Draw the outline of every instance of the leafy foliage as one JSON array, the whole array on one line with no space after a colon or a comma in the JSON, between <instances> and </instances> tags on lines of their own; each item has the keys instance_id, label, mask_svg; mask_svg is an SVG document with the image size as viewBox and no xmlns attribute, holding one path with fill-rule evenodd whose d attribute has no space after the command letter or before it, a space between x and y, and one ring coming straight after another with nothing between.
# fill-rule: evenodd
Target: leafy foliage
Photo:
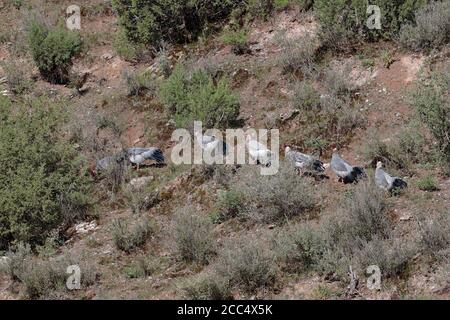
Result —
<instances>
[{"instance_id":1,"label":"leafy foliage","mask_svg":"<svg viewBox=\"0 0 450 320\"><path fill-rule=\"evenodd\" d=\"M165 106L168 113L173 115L176 123L179 127L185 127L195 121L202 121L205 128L220 128L227 127L235 121L239 112L239 104L237 96L230 88L227 79L223 78L216 80L204 70L198 69L190 72L181 64L176 66L172 74L160 88L160 97Z\"/></svg>"},{"instance_id":2,"label":"leafy foliage","mask_svg":"<svg viewBox=\"0 0 450 320\"><path fill-rule=\"evenodd\" d=\"M30 24L28 32L28 43L33 58L40 72L44 78L53 83L67 83L69 80L69 73L72 62L72 58L81 51L82 46L82 42L78 33L65 29L63 25L59 25L53 28L49 28L43 23L34 18Z\"/></svg>"},{"instance_id":3,"label":"leafy foliage","mask_svg":"<svg viewBox=\"0 0 450 320\"><path fill-rule=\"evenodd\" d=\"M66 119L66 112L62 107L61 103L50 103L43 98L28 102L13 105L7 98L0 98L0 118L2 125L0 129L0 165L2 169L0 173L0 242L0 248L6 248L11 241L22 241L34 244L41 243L53 228L64 222L70 222L83 217L88 206L89 182L87 178L79 173L82 163L77 155L74 147L62 138L61 126Z\"/></svg>"}]
</instances>

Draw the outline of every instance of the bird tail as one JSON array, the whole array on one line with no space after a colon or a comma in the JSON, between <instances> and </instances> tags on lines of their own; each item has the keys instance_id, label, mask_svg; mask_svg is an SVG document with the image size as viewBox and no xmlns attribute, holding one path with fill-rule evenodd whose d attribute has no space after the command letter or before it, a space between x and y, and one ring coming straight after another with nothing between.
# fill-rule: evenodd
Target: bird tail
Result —
<instances>
[{"instance_id":1,"label":"bird tail","mask_svg":"<svg viewBox=\"0 0 450 320\"><path fill-rule=\"evenodd\" d=\"M359 167L354 167L352 171L352 175L354 175L354 176L357 180L362 178L366 178L367 176L363 168Z\"/></svg>"},{"instance_id":2,"label":"bird tail","mask_svg":"<svg viewBox=\"0 0 450 320\"><path fill-rule=\"evenodd\" d=\"M393 182L393 186L392 184L393 189L402 189L407 188L408 185L407 184L405 181L399 178L396 178Z\"/></svg>"},{"instance_id":3,"label":"bird tail","mask_svg":"<svg viewBox=\"0 0 450 320\"><path fill-rule=\"evenodd\" d=\"M163 154L161 150L159 149L158 149L154 152L153 156L156 162L157 161L159 163L164 163L165 159Z\"/></svg>"},{"instance_id":4,"label":"bird tail","mask_svg":"<svg viewBox=\"0 0 450 320\"><path fill-rule=\"evenodd\" d=\"M323 162L319 160L314 160L313 165L313 169L318 172L322 172L326 170L325 169Z\"/></svg>"}]
</instances>

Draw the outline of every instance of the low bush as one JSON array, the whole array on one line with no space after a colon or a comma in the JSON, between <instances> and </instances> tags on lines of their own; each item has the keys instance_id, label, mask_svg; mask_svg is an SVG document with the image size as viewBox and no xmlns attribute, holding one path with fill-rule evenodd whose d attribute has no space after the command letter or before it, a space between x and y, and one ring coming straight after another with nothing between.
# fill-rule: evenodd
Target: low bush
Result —
<instances>
[{"instance_id":1,"label":"low bush","mask_svg":"<svg viewBox=\"0 0 450 320\"><path fill-rule=\"evenodd\" d=\"M298 216L306 218L311 214L317 204L317 199L310 183L303 177L297 174L294 167L286 163L280 163L280 167L278 173L273 175L261 175L249 169L248 175L234 188L234 192L244 195L247 203L247 217L256 221L269 222L285 221Z\"/></svg>"},{"instance_id":2,"label":"low bush","mask_svg":"<svg viewBox=\"0 0 450 320\"><path fill-rule=\"evenodd\" d=\"M190 300L230 300L233 298L229 281L225 278L221 277L214 273L201 273L200 275L196 276L185 283L182 288L184 298Z\"/></svg>"},{"instance_id":3,"label":"low bush","mask_svg":"<svg viewBox=\"0 0 450 320\"><path fill-rule=\"evenodd\" d=\"M277 235L275 239L275 250L278 261L282 264L284 270L295 272L307 272L316 268L316 267L323 255L326 248L326 244L321 234L309 224L299 224L291 227Z\"/></svg>"},{"instance_id":4,"label":"low bush","mask_svg":"<svg viewBox=\"0 0 450 320\"><path fill-rule=\"evenodd\" d=\"M229 280L231 285L239 288L248 293L253 293L260 288L265 288L269 289L274 285L276 278L276 264L272 255L265 244L256 238L248 237L241 237L234 241L229 242L220 253L214 266L217 274Z\"/></svg>"},{"instance_id":5,"label":"low bush","mask_svg":"<svg viewBox=\"0 0 450 320\"><path fill-rule=\"evenodd\" d=\"M59 83L66 84L69 80L69 73L73 57L77 55L82 49L82 42L78 33L68 30L62 25L52 28L48 27L43 23L34 18L30 24L28 32L28 42L31 54L42 76L47 80L53 83Z\"/></svg>"},{"instance_id":6,"label":"low bush","mask_svg":"<svg viewBox=\"0 0 450 320\"><path fill-rule=\"evenodd\" d=\"M413 50L420 50L425 49L438 48L448 43L450 36L450 1L432 1L425 6L419 9L415 14L415 24L406 24L402 26L399 36L399 42L404 46Z\"/></svg>"},{"instance_id":7,"label":"low bush","mask_svg":"<svg viewBox=\"0 0 450 320\"><path fill-rule=\"evenodd\" d=\"M222 193L219 197L218 205L217 206L218 214L216 222L222 222L232 218L241 217L245 214L246 206L245 198L244 194L238 191L234 190L230 190Z\"/></svg>"},{"instance_id":8,"label":"low bush","mask_svg":"<svg viewBox=\"0 0 450 320\"><path fill-rule=\"evenodd\" d=\"M284 32L278 36L277 41L282 50L278 59L278 63L285 73L297 74L303 76L310 76L315 68L316 51L318 46L315 38L309 34L299 37L287 36Z\"/></svg>"},{"instance_id":9,"label":"low bush","mask_svg":"<svg viewBox=\"0 0 450 320\"><path fill-rule=\"evenodd\" d=\"M409 173L411 171L412 165L427 160L426 149L426 143L425 139L421 133L419 127L415 125L409 125L396 134L388 141L381 141L376 132L372 132L369 136L369 140L362 151L367 159L371 160L382 161L386 166L401 170L405 170Z\"/></svg>"},{"instance_id":10,"label":"low bush","mask_svg":"<svg viewBox=\"0 0 450 320\"><path fill-rule=\"evenodd\" d=\"M157 86L155 77L153 77L150 71L146 70L147 71L136 72L124 71L123 77L127 85L128 91L128 96L139 96L146 93L153 95L157 92Z\"/></svg>"},{"instance_id":11,"label":"low bush","mask_svg":"<svg viewBox=\"0 0 450 320\"><path fill-rule=\"evenodd\" d=\"M420 179L416 182L417 187L421 190L426 191L430 191L430 192L439 190L437 181L436 180L432 175L428 175Z\"/></svg>"},{"instance_id":12,"label":"low bush","mask_svg":"<svg viewBox=\"0 0 450 320\"><path fill-rule=\"evenodd\" d=\"M4 71L6 76L7 85L9 89L12 93L20 95L30 90L32 85L32 81L26 75L27 71L21 66L15 62L11 61L9 62L0 64Z\"/></svg>"},{"instance_id":13,"label":"low bush","mask_svg":"<svg viewBox=\"0 0 450 320\"><path fill-rule=\"evenodd\" d=\"M156 225L154 221L147 218L143 218L136 222L133 227L129 227L128 223L123 219L117 219L112 222L111 229L113 240L117 248L123 251L128 253L137 248L144 246L149 238L151 238L155 233L156 229Z\"/></svg>"},{"instance_id":14,"label":"low bush","mask_svg":"<svg viewBox=\"0 0 450 320\"><path fill-rule=\"evenodd\" d=\"M145 255L141 255L136 257L131 265L124 268L123 271L126 276L131 279L136 278L143 278L148 277L155 273L160 267L159 261L154 257L150 257Z\"/></svg>"},{"instance_id":15,"label":"low bush","mask_svg":"<svg viewBox=\"0 0 450 320\"><path fill-rule=\"evenodd\" d=\"M178 127L186 127L194 121L202 121L205 128L223 128L230 127L236 119L239 113L239 104L237 95L230 88L228 82L224 77L216 81L207 73L203 70L199 69L189 72L184 65L180 64L175 67L173 72L167 80L161 86L160 91L160 97L168 113L173 116Z\"/></svg>"},{"instance_id":16,"label":"low bush","mask_svg":"<svg viewBox=\"0 0 450 320\"><path fill-rule=\"evenodd\" d=\"M422 216L419 220L420 232L421 239L420 241L423 252L429 255L436 257L442 257L444 253L444 255L449 255L450 237L450 219L448 213L442 212L438 217L434 219L427 217Z\"/></svg>"},{"instance_id":17,"label":"low bush","mask_svg":"<svg viewBox=\"0 0 450 320\"><path fill-rule=\"evenodd\" d=\"M41 298L48 299L56 295L63 294L67 294L66 282L68 277L67 268L72 265L76 265L80 267L81 275L81 283L82 288L88 287L95 283L99 275L97 269L87 260L82 257L77 258L65 255L60 257L45 259L33 256L30 246L19 243L14 250L7 252L8 264L7 262L6 271L13 280L24 284L27 296L31 299L36 299Z\"/></svg>"},{"instance_id":18,"label":"low bush","mask_svg":"<svg viewBox=\"0 0 450 320\"><path fill-rule=\"evenodd\" d=\"M313 87L311 83L307 81L303 81L296 84L294 88L294 93L291 99L291 104L293 108L300 110L314 111L320 109L320 95L317 90Z\"/></svg>"},{"instance_id":19,"label":"low bush","mask_svg":"<svg viewBox=\"0 0 450 320\"><path fill-rule=\"evenodd\" d=\"M178 210L175 214L171 231L173 243L173 249L177 257L186 262L193 262L201 264L207 264L211 256L215 254L216 241L213 232L213 226L209 219L201 216L191 207L186 207Z\"/></svg>"},{"instance_id":20,"label":"low bush","mask_svg":"<svg viewBox=\"0 0 450 320\"><path fill-rule=\"evenodd\" d=\"M381 240L390 239L392 234L393 226L385 212L385 202L383 193L370 180L359 183L353 194L342 200L337 210L336 214L323 224L320 231L326 242L323 257L317 266L318 270L326 274L333 273L342 278L346 276L349 267L356 254L365 248L367 244L375 240Z\"/></svg>"},{"instance_id":21,"label":"low bush","mask_svg":"<svg viewBox=\"0 0 450 320\"><path fill-rule=\"evenodd\" d=\"M450 103L448 97L450 90L450 65L445 64L432 73L428 82L419 84L412 96L412 103L416 110L420 118L427 126L437 143L437 152L440 158L446 161L450 161Z\"/></svg>"}]
</instances>

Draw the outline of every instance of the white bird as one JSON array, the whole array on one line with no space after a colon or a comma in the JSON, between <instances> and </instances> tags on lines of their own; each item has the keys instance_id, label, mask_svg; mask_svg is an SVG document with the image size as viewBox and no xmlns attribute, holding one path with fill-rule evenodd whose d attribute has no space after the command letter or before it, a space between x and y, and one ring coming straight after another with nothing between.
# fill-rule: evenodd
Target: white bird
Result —
<instances>
[{"instance_id":1,"label":"white bird","mask_svg":"<svg viewBox=\"0 0 450 320\"><path fill-rule=\"evenodd\" d=\"M334 172L339 178L341 180L345 183L351 183L356 182L360 179L366 176L364 170L360 167L353 167L340 157L337 153L333 153L331 161L331 167Z\"/></svg>"},{"instance_id":2,"label":"white bird","mask_svg":"<svg viewBox=\"0 0 450 320\"><path fill-rule=\"evenodd\" d=\"M300 152L292 150L288 145L285 149L285 157L292 161L294 164L296 168L303 169L308 168L313 169L313 170L318 172L322 172L325 170L324 165L320 160L316 159L312 156L310 155L304 154Z\"/></svg>"},{"instance_id":3,"label":"white bird","mask_svg":"<svg viewBox=\"0 0 450 320\"><path fill-rule=\"evenodd\" d=\"M127 148L126 153L130 162L137 165L138 170L139 169L139 165L145 161L146 160L153 160L157 162L158 163L164 163L164 156L161 150L157 148L154 147L144 148L137 147Z\"/></svg>"},{"instance_id":4,"label":"white bird","mask_svg":"<svg viewBox=\"0 0 450 320\"><path fill-rule=\"evenodd\" d=\"M382 169L383 165L381 161L378 161L377 164L375 172L375 182L377 186L385 190L390 192L396 189L403 189L407 187L407 183L403 180L397 177L392 176L387 173Z\"/></svg>"},{"instance_id":5,"label":"white bird","mask_svg":"<svg viewBox=\"0 0 450 320\"><path fill-rule=\"evenodd\" d=\"M226 155L227 151L227 146L225 142L213 136L206 135L199 132L195 132L196 140L202 149L206 151L210 154L214 153L212 152L217 152L221 154Z\"/></svg>"},{"instance_id":6,"label":"white bird","mask_svg":"<svg viewBox=\"0 0 450 320\"><path fill-rule=\"evenodd\" d=\"M266 166L270 166L271 164L272 153L271 152L266 146L254 139L249 135L247 135L246 140L250 157L258 164L261 164Z\"/></svg>"}]
</instances>

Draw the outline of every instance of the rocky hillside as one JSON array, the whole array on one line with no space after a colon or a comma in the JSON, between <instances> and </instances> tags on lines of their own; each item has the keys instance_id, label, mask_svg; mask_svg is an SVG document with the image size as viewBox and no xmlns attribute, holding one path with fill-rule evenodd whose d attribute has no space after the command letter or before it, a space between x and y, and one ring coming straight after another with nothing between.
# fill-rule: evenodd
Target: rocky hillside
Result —
<instances>
[{"instance_id":1,"label":"rocky hillside","mask_svg":"<svg viewBox=\"0 0 450 320\"><path fill-rule=\"evenodd\" d=\"M0 299L240 299L245 298L284 299L448 299L450 290L450 91L449 1L404 1L381 18L382 31L373 31L354 18L367 9L356 0L350 9L346 1L256 0L204 5L204 12L179 0L179 6L164 5L164 20L154 8L127 3L131 1L78 0L82 29L69 32L64 21L71 15L65 11L74 1L4 0L0 1L0 168ZM275 176L260 176L259 165L177 165L172 162L172 134L177 127L191 130L193 121L201 120L206 128L278 129L280 133L280 156L280 169ZM164 154L165 164L147 161L138 167L119 155L131 147L158 147ZM347 184L339 180L330 163L333 152L365 172L367 176ZM318 158L324 165L323 173L310 168L296 169L284 152L286 147ZM377 186L375 175L377 163L381 161L386 172L407 182L406 189L385 190ZM69 266L78 266L81 273L80 289L66 287ZM369 266L376 266L381 273L379 286L371 287ZM104 169L97 162L106 157L114 157ZM390 1L375 1L385 13Z\"/></svg>"}]
</instances>

